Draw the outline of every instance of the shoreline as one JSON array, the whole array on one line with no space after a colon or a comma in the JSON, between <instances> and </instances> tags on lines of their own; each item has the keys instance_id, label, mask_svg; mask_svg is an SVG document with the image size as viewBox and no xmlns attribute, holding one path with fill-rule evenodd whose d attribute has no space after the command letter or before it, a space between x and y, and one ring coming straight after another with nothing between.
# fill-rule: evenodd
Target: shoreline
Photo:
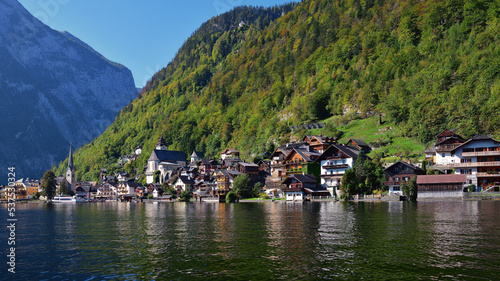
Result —
<instances>
[{"instance_id":1,"label":"shoreline","mask_svg":"<svg viewBox=\"0 0 500 281\"><path fill-rule=\"evenodd\" d=\"M496 201L500 200L500 195L482 194L467 194L467 195L452 197L429 197L417 198L417 202L441 202L458 201ZM344 200L334 199L336 198L327 198L323 199L313 199L309 201L298 201L276 200L266 199L260 200L250 199L243 199L239 200L239 203L293 203L316 202L340 202ZM344 202L404 202L404 201L399 200L399 196L379 196L375 197L356 198ZM24 200L20 201L15 201L16 204L45 204L45 202L40 200ZM141 202L136 203L175 203L180 201L145 200ZM201 202L206 203L220 203L217 201L191 201L191 203ZM105 202L78 202L77 204L79 204L107 203ZM0 204L7 204L9 201L0 201ZM129 203L131 202L110 201L106 201L109 202Z\"/></svg>"}]
</instances>

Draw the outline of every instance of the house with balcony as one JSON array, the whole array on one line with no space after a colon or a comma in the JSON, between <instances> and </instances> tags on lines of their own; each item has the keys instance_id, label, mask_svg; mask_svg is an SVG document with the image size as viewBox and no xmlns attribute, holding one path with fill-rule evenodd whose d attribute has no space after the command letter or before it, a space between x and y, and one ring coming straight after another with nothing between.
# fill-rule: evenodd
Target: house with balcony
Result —
<instances>
[{"instance_id":1,"label":"house with balcony","mask_svg":"<svg viewBox=\"0 0 500 281\"><path fill-rule=\"evenodd\" d=\"M480 134L468 140L450 151L450 155L443 158L441 162L436 164L445 169L454 171L457 174L465 175L467 179L467 184L472 184L476 186L478 191L500 191L500 141L494 139L489 136Z\"/></svg>"},{"instance_id":2,"label":"house with balcony","mask_svg":"<svg viewBox=\"0 0 500 281\"><path fill-rule=\"evenodd\" d=\"M311 174L315 176L319 181L320 171L320 165L316 160L323 154L313 150L309 147L305 148L294 148L290 153L285 159L285 163L286 175L287 177L292 174Z\"/></svg>"},{"instance_id":3,"label":"house with balcony","mask_svg":"<svg viewBox=\"0 0 500 281\"><path fill-rule=\"evenodd\" d=\"M425 175L425 171L419 167L407 162L399 161L387 167L384 171L388 177L387 181L383 183L389 190L389 194L402 195L401 185L406 182L410 181L410 180L418 175Z\"/></svg>"},{"instance_id":4,"label":"house with balcony","mask_svg":"<svg viewBox=\"0 0 500 281\"><path fill-rule=\"evenodd\" d=\"M322 153L332 145L336 143L336 141L333 137L329 137L321 135L317 136L306 135L303 139L303 143L307 143L307 144L311 149L316 151L320 153Z\"/></svg>"},{"instance_id":5,"label":"house with balcony","mask_svg":"<svg viewBox=\"0 0 500 281\"><path fill-rule=\"evenodd\" d=\"M324 187L330 192L331 196L340 196L340 186L342 178L346 170L351 168L358 157L360 152L358 149L340 144L334 144L327 149L317 160L320 166L320 173L321 185Z\"/></svg>"},{"instance_id":6,"label":"house with balcony","mask_svg":"<svg viewBox=\"0 0 500 281\"><path fill-rule=\"evenodd\" d=\"M97 187L97 192L96 197L103 199L114 200L118 199L117 198L117 185L113 183L109 182L107 182L101 185L102 186Z\"/></svg>"},{"instance_id":7,"label":"house with balcony","mask_svg":"<svg viewBox=\"0 0 500 281\"><path fill-rule=\"evenodd\" d=\"M452 169L449 169L448 164L454 163L454 160L452 156L452 151L456 148L462 145L465 141L462 137L448 129L446 129L437 136L437 140L435 144L435 159L436 167L444 173L447 174L452 173ZM431 151L429 149L427 154L426 152L426 157L431 156L432 158Z\"/></svg>"},{"instance_id":8,"label":"house with balcony","mask_svg":"<svg viewBox=\"0 0 500 281\"><path fill-rule=\"evenodd\" d=\"M117 185L117 198L118 198L122 201L131 201L140 191L144 189L144 188L141 183L133 182L123 182Z\"/></svg>"},{"instance_id":9,"label":"house with balcony","mask_svg":"<svg viewBox=\"0 0 500 281\"><path fill-rule=\"evenodd\" d=\"M302 201L307 199L311 199L317 197L329 197L330 193L323 187L317 184L316 175L304 174L291 174L284 180L282 184L284 186L282 190L285 196L285 199L289 201Z\"/></svg>"},{"instance_id":10,"label":"house with balcony","mask_svg":"<svg viewBox=\"0 0 500 281\"><path fill-rule=\"evenodd\" d=\"M216 179L217 187L213 192L213 196L215 197L219 197L220 200L223 201L225 200L225 195L229 192L232 187L234 179L235 178L239 175L243 174L242 173L238 171L228 170L221 170L216 173Z\"/></svg>"},{"instance_id":11,"label":"house with balcony","mask_svg":"<svg viewBox=\"0 0 500 281\"><path fill-rule=\"evenodd\" d=\"M307 143L302 142L300 143L290 143L283 145L279 147L271 154L270 159L271 159L270 164L270 176L266 180L266 189L280 189L282 181L287 178L286 177L285 158L291 153L294 148L308 148Z\"/></svg>"}]
</instances>

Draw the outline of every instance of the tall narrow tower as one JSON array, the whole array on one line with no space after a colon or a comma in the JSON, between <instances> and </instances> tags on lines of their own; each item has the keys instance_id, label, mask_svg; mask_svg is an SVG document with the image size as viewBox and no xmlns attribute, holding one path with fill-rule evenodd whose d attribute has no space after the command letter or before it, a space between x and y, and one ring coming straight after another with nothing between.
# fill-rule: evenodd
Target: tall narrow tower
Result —
<instances>
[{"instance_id":1,"label":"tall narrow tower","mask_svg":"<svg viewBox=\"0 0 500 281\"><path fill-rule=\"evenodd\" d=\"M72 190L74 193L76 190L76 184L75 169L73 163L73 159L71 143L70 141L70 148L69 155L68 166L66 174L66 180L67 180L69 184L68 189Z\"/></svg>"}]
</instances>

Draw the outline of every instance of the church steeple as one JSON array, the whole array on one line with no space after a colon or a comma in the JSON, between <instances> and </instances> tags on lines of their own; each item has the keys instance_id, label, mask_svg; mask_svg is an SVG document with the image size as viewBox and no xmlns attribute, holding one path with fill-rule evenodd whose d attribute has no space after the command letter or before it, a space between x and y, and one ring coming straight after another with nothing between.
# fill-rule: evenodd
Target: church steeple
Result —
<instances>
[{"instance_id":1,"label":"church steeple","mask_svg":"<svg viewBox=\"0 0 500 281\"><path fill-rule=\"evenodd\" d=\"M75 168L73 162L73 158L71 142L70 143L70 148L69 153L68 166L66 174L66 179L68 183L68 189L72 189L74 193L76 190L76 183Z\"/></svg>"},{"instance_id":2,"label":"church steeple","mask_svg":"<svg viewBox=\"0 0 500 281\"><path fill-rule=\"evenodd\" d=\"M71 141L70 143L69 157L68 164L68 170L73 170L73 159L72 150Z\"/></svg>"}]
</instances>

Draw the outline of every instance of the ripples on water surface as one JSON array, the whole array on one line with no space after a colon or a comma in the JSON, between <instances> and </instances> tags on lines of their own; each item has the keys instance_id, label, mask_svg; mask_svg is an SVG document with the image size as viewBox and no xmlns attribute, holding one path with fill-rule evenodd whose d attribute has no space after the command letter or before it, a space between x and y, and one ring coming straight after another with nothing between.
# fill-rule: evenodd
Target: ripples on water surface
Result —
<instances>
[{"instance_id":1,"label":"ripples on water surface","mask_svg":"<svg viewBox=\"0 0 500 281\"><path fill-rule=\"evenodd\" d=\"M467 202L456 201L452 202L389 202L361 203L332 202L312 203L248 203L230 204L204 203L156 203L144 204L111 202L105 203L48 206L32 204L17 204L18 226L16 230L17 248L16 276L6 275L7 266L0 276L6 280L98 280L107 279L130 280L192 280L197 279L224 280L303 280L307 279L430 280L491 280L500 278L500 226L499 219L500 201ZM6 253L6 230L4 226L1 240ZM7 217L5 206L0 208L3 218Z\"/></svg>"}]
</instances>

